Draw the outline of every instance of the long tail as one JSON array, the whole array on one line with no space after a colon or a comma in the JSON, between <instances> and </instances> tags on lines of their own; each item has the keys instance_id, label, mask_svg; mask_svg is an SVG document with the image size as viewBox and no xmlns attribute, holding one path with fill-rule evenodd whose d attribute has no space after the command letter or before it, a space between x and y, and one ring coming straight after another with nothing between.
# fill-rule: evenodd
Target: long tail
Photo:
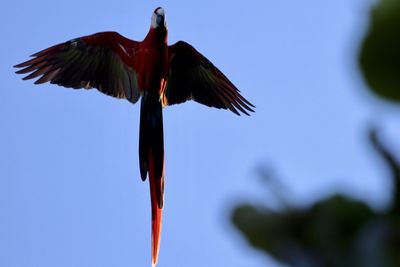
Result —
<instances>
[{"instance_id":1,"label":"long tail","mask_svg":"<svg viewBox=\"0 0 400 267\"><path fill-rule=\"evenodd\" d=\"M164 189L164 153L163 130L162 107L159 95L151 92L145 92L142 97L141 104L140 126L139 141L139 154L141 178L144 182L148 172L149 178L151 199L152 217L152 266L155 266L157 262L160 243L162 220L163 197Z\"/></svg>"}]
</instances>

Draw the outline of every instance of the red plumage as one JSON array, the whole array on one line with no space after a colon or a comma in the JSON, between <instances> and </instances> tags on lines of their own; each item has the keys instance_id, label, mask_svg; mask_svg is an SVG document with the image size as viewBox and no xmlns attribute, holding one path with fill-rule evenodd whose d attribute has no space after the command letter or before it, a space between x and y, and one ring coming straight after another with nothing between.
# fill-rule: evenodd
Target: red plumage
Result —
<instances>
[{"instance_id":1,"label":"red plumage","mask_svg":"<svg viewBox=\"0 0 400 267\"><path fill-rule=\"evenodd\" d=\"M158 7L153 13L151 27L145 39L141 42L130 40L115 32L103 32L74 39L48 48L32 55L32 59L14 66L21 69L15 73L28 75L22 79L38 78L35 84L48 82L62 86L76 89L83 88L88 89L95 88L105 94L118 98L126 99L132 103L136 103L141 96L141 108L139 138L139 164L142 181L149 175L152 215L152 266L157 263L160 241L164 192L164 151L162 107L174 104L182 103L188 100L193 100L210 107L228 109L240 116L239 111L248 115L252 110L253 105L242 96L239 91L227 77L206 58L190 45L182 41L170 46L167 45L167 31L164 10Z\"/></svg>"}]
</instances>

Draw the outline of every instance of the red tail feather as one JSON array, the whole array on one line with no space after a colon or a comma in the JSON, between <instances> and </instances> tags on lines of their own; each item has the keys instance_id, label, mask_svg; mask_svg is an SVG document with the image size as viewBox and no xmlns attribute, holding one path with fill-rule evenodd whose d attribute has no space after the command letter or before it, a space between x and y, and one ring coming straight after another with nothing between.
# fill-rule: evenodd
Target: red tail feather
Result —
<instances>
[{"instance_id":1,"label":"red tail feather","mask_svg":"<svg viewBox=\"0 0 400 267\"><path fill-rule=\"evenodd\" d=\"M164 176L160 177L155 177L155 171L153 162L154 162L153 158L152 151L150 151L149 156L149 178L151 199L152 217L152 266L155 266L157 263L160 243L162 223L162 208L159 207L159 199L164 197L163 195L159 196L157 192L162 192L163 185L164 181Z\"/></svg>"},{"instance_id":2,"label":"red tail feather","mask_svg":"<svg viewBox=\"0 0 400 267\"><path fill-rule=\"evenodd\" d=\"M162 108L159 96L160 95L149 92L145 92L142 97L141 104L140 132L139 137L139 152L141 176L144 181L148 173L149 178L151 199L152 219L152 265L155 266L157 262L160 242L162 219L163 196L164 186L164 156L163 133Z\"/></svg>"}]
</instances>

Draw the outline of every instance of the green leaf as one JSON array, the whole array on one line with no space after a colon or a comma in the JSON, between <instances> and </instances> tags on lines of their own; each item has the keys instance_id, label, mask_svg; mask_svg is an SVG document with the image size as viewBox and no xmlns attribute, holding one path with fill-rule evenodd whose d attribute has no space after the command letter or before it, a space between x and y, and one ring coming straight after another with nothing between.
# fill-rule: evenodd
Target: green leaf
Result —
<instances>
[{"instance_id":1,"label":"green leaf","mask_svg":"<svg viewBox=\"0 0 400 267\"><path fill-rule=\"evenodd\" d=\"M377 5L372 8L371 13L371 22L369 30L363 43L361 48L359 60L360 66L364 76L367 82L374 93L388 100L396 101L400 101L400 1L396 0L381 0Z\"/></svg>"}]
</instances>

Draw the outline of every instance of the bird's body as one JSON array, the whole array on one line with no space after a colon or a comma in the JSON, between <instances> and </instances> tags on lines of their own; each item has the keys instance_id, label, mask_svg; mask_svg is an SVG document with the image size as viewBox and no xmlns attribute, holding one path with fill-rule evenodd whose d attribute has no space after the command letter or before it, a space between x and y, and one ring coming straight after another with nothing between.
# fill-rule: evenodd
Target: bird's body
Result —
<instances>
[{"instance_id":1,"label":"bird's body","mask_svg":"<svg viewBox=\"0 0 400 267\"><path fill-rule=\"evenodd\" d=\"M66 87L91 89L96 88L103 93L118 98L123 98L135 104L141 97L141 108L139 138L139 163L141 177L143 181L149 176L152 213L152 265L156 265L159 249L164 189L164 151L162 107L193 100L208 106L230 110L239 115L238 110L248 115L247 111L252 111L252 104L245 99L234 85L206 58L185 42L181 41L168 47L167 40L168 33L163 8L157 8L152 15L151 26L149 31L143 41L139 42L128 39L115 32L103 32L74 39L51 47L34 54L32 59L15 66L22 69L16 72L19 74L30 73L25 79L41 77L34 83L38 84L48 82Z\"/></svg>"},{"instance_id":2,"label":"bird's body","mask_svg":"<svg viewBox=\"0 0 400 267\"><path fill-rule=\"evenodd\" d=\"M138 57L134 58L134 61L132 65L138 66L138 73L142 74L138 78L138 84L139 90L157 92L160 96L164 88L163 86L168 74L168 57L167 34L167 28L155 29L151 29L144 40L139 45Z\"/></svg>"},{"instance_id":3,"label":"bird's body","mask_svg":"<svg viewBox=\"0 0 400 267\"><path fill-rule=\"evenodd\" d=\"M162 215L164 183L164 152L163 129L162 104L160 100L166 85L165 83L168 73L168 57L167 34L167 29L164 24L164 27L152 27L144 40L139 45L139 55L133 65L138 66L138 89L142 91L140 124L139 137L139 154L141 178L144 182L148 173L149 177L152 211L152 262L154 266L157 261L160 242Z\"/></svg>"}]
</instances>

